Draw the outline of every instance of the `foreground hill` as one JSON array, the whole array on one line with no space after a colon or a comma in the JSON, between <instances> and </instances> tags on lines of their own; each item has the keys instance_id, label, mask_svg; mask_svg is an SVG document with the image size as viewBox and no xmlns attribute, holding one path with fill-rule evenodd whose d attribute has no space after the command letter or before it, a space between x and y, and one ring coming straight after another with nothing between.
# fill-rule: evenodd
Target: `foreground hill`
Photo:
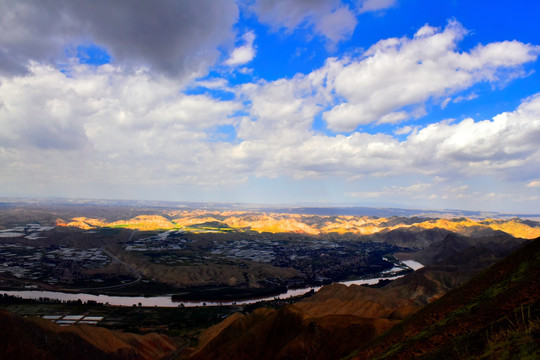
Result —
<instances>
[{"instance_id":1,"label":"foreground hill","mask_svg":"<svg viewBox=\"0 0 540 360\"><path fill-rule=\"evenodd\" d=\"M445 304L445 293L463 284L482 268L500 258L505 253L501 248L493 249L473 246L469 245L452 252L449 257L378 289L352 285L348 286L335 284L324 287L311 297L277 310L260 309L250 314L236 314L208 330L202 337L199 345L191 355L190 359L286 359L299 358L322 359L340 359L360 347L368 349L376 337L399 325L401 321L431 302L435 304ZM539 266L538 250L539 241L535 240L533 247L529 246L497 267L503 273L498 277L492 277L493 284L511 293L515 288L506 288L505 276L518 279L531 267ZM517 298L515 302L506 306L511 310L527 302L525 298ZM446 242L467 240L455 235L445 238ZM370 350L364 350L359 359L371 358ZM388 340L389 345L405 341L404 338ZM513 260L516 256L523 260L525 268L520 268L520 263ZM482 274L480 279L471 282L486 282L485 277L490 275ZM532 278L537 287L538 278L533 271ZM522 281L518 286L526 288L526 284ZM456 298L461 299L460 292L458 288ZM456 308L463 306L456 302ZM536 289L529 294L534 296ZM431 315L427 315L425 320L430 319ZM508 246L506 254L511 250Z\"/></svg>"},{"instance_id":2,"label":"foreground hill","mask_svg":"<svg viewBox=\"0 0 540 360\"><path fill-rule=\"evenodd\" d=\"M333 359L346 355L359 344L366 343L398 323L405 316L419 308L405 299L387 297L381 298L379 290L356 286L347 287L343 285L335 284L326 287L307 301L285 306L276 310L261 308L248 315L238 313L206 331L201 338L199 348L191 355L190 359L294 359L298 358L321 359Z\"/></svg>"},{"instance_id":3,"label":"foreground hill","mask_svg":"<svg viewBox=\"0 0 540 360\"><path fill-rule=\"evenodd\" d=\"M481 273L462 286L450 292L438 300L428 305L378 339L358 349L353 356L354 359L405 359L486 358L539 359L540 352L540 239L537 239Z\"/></svg>"},{"instance_id":4,"label":"foreground hill","mask_svg":"<svg viewBox=\"0 0 540 360\"><path fill-rule=\"evenodd\" d=\"M176 346L166 337L156 334L139 335L114 331L90 325L81 325L62 327L44 319L38 318L25 318L15 315L4 310L0 310L0 339L1 359L7 360L24 359L112 359L119 360L130 359L145 360L166 358L176 350Z\"/></svg>"}]
</instances>

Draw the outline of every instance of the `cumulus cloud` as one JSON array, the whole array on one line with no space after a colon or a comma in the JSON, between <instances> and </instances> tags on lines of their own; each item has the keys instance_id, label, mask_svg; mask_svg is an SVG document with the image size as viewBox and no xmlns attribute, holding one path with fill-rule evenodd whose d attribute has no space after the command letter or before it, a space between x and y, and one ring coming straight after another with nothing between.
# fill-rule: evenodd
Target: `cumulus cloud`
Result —
<instances>
[{"instance_id":1,"label":"cumulus cloud","mask_svg":"<svg viewBox=\"0 0 540 360\"><path fill-rule=\"evenodd\" d=\"M273 81L261 80L234 86L224 79L214 78L194 82L191 86L229 92L236 97L226 102L208 95L189 95L181 92L183 85L176 80L151 74L153 67L166 71L184 71L162 68L150 58L138 57L149 66L126 69L127 64L115 63L96 67L72 63L67 74L44 61L53 50L39 49L24 58L43 60L26 62L27 75L0 76L0 163L5 170L0 173L3 184L19 182L19 186L35 187L37 178L57 184L101 184L96 186L135 184L146 186L178 184L214 187L242 182L251 177L342 178L354 181L364 177L423 176L422 181L411 181L412 185L383 188L384 192L405 194L411 197L432 194L435 190L428 186L431 178L440 190L447 181L478 176L515 180L536 188L540 173L540 94L525 99L519 107L486 120L439 121L425 126L404 125L392 134L351 132L364 123L397 124L424 113L424 105L429 99L472 98L474 94L456 95L480 81L496 82L518 70L521 65L537 58L539 48L514 41L480 45L468 52L457 51L457 43L467 32L458 23L452 23L442 30L425 25L411 38L394 38L381 41L356 58L333 58L311 73ZM313 122L321 115L331 130L344 133L332 134L313 130ZM37 5L26 5L14 18L28 20ZM236 57L233 49L230 66L243 64L253 57L249 54ZM14 32L23 39L19 55L26 52L30 34ZM474 196L465 188L457 192L447 188L448 196ZM244 45L253 49L254 34L243 34ZM229 141L219 140L220 126L231 132ZM72 17L67 16L65 28L68 39L77 38L68 31ZM297 23L292 10L290 23L300 27L303 17ZM382 191L372 191L361 196L382 196ZM45 39L53 38L52 32L45 31Z\"/></svg>"},{"instance_id":2,"label":"cumulus cloud","mask_svg":"<svg viewBox=\"0 0 540 360\"><path fill-rule=\"evenodd\" d=\"M518 174L528 174L540 171L535 162L540 156L540 152L534 142L540 135L540 95L538 94L522 102L517 110L496 115L492 120L476 121L472 119L466 119L458 123L441 122L429 125L408 138L405 145L409 150L422 148L425 153L432 151L432 160L430 165L435 169L438 163L444 163L448 171L463 175L494 174L502 178L506 178ZM422 165L420 160L416 165ZM438 170L443 173L442 169Z\"/></svg>"},{"instance_id":3,"label":"cumulus cloud","mask_svg":"<svg viewBox=\"0 0 540 360\"><path fill-rule=\"evenodd\" d=\"M479 45L469 52L456 51L457 44L467 32L458 22L450 22L444 30L435 29L427 25L420 29L413 38L393 38L380 41L367 50L359 59L332 59L327 62L327 74L329 86L346 101L337 104L325 113L323 117L330 129L340 132L354 131L358 126L378 121L382 123L401 121L407 118L405 106L421 106L431 99L443 98L468 88L476 83L484 81L495 82L499 80L503 81L522 74L520 66L537 58L540 48L515 41L508 41ZM415 117L412 113L407 117Z\"/></svg>"},{"instance_id":4,"label":"cumulus cloud","mask_svg":"<svg viewBox=\"0 0 540 360\"><path fill-rule=\"evenodd\" d=\"M332 45L350 37L356 28L357 22L355 15L347 5L341 4L340 0L309 0L287 1L257 0L253 6L253 10L258 17L260 21L271 25L275 30L284 29L289 32L301 27L312 27L316 34L325 37Z\"/></svg>"},{"instance_id":5,"label":"cumulus cloud","mask_svg":"<svg viewBox=\"0 0 540 360\"><path fill-rule=\"evenodd\" d=\"M0 108L0 125L3 131L0 136L1 142L5 147L26 146L36 149L47 149L70 150L84 147L88 142L82 123L73 120L80 113L89 114L96 110L80 99L79 94L68 89L63 88L61 79L66 76L49 67L40 67L35 63L31 68L32 74L37 77L21 77L3 80L0 84L0 98L3 104ZM35 79L39 77L40 86L35 86Z\"/></svg>"},{"instance_id":6,"label":"cumulus cloud","mask_svg":"<svg viewBox=\"0 0 540 360\"><path fill-rule=\"evenodd\" d=\"M249 115L240 122L238 128L238 136L244 140L255 140L272 141L268 139L279 139L280 143L296 144L310 137L313 118L320 110L317 100L312 95L316 90L309 78L304 76L297 76L290 80L282 79L270 82L262 81L256 84L245 84L239 90L240 98L248 103L247 110Z\"/></svg>"},{"instance_id":7,"label":"cumulus cloud","mask_svg":"<svg viewBox=\"0 0 540 360\"><path fill-rule=\"evenodd\" d=\"M409 134L403 141L386 134L370 134L355 132L349 135L338 135L332 136L314 133L307 128L311 115L317 111L316 104L297 99L289 101L294 93L290 84L283 82L264 85L269 88L258 89L254 100L261 102L251 110L260 116L256 119L247 119L239 124L239 135L245 136L244 141L232 148L243 156L241 160L251 164L254 175L288 174L297 178L335 176L353 179L365 176L373 177L411 175L420 174L438 179L452 180L477 176L494 176L502 180L518 180L537 179L540 173L540 152L536 142L540 135L540 94L527 99L514 111L500 114L489 120L476 121L470 118L457 122L445 120L414 129L409 127L398 130L396 134ZM275 107L279 98L282 103L277 107L285 110L272 119L270 109ZM281 98L275 94L288 94Z\"/></svg>"},{"instance_id":8,"label":"cumulus cloud","mask_svg":"<svg viewBox=\"0 0 540 360\"><path fill-rule=\"evenodd\" d=\"M78 45L91 42L105 48L113 57L116 64L139 67L144 66L169 76L188 78L204 74L208 66L213 65L219 56L218 46L232 42L234 38L232 27L238 17L238 8L233 0L213 1L209 0L185 1L166 0L157 2L122 0L112 2L103 0L89 2L83 1L44 0L36 2L4 0L0 4L0 72L12 74L26 73L29 60L53 63L64 60L64 54Z\"/></svg>"},{"instance_id":9,"label":"cumulus cloud","mask_svg":"<svg viewBox=\"0 0 540 360\"><path fill-rule=\"evenodd\" d=\"M357 59L329 59L323 67L306 75L299 74L292 78L244 85L238 89L238 97L248 102L247 115L237 123L237 133L242 142L233 148L235 157L250 165L257 176L273 176L277 174L288 174L295 177L340 176L352 179L364 176L392 176L405 173L426 175L444 179L482 174L489 174L501 177L520 173L522 177L533 176L536 165L523 172L539 155L532 139L537 123L534 119L540 116L532 104L540 102L536 97L526 100L515 113L502 114L492 120L477 121L467 119L460 122L442 121L426 126L405 126L395 131L396 135L410 134L403 142L388 134L367 134L361 132L332 136L316 133L312 128L313 119L329 104L346 99L321 115L331 130L350 132L360 125L374 122L393 124L425 114L424 103L429 99L453 94L468 88L478 82L502 80L509 73L496 74L503 67L512 70L524 63L536 59L538 48L527 44L502 42L478 46L469 52L457 52L457 43L467 32L460 24L452 22L443 30L427 26L422 27L413 38L387 39L375 44ZM498 46L508 51L494 51ZM484 50L493 56L484 56Z\"/></svg>"},{"instance_id":10,"label":"cumulus cloud","mask_svg":"<svg viewBox=\"0 0 540 360\"><path fill-rule=\"evenodd\" d=\"M218 126L231 125L234 121L232 114L239 109L239 104L231 101L220 101L205 95L186 95L178 92L178 84L174 81L153 77L145 71L127 74L110 64L96 68L82 65L74 67L69 76L47 65L32 64L29 75L4 78L0 83L0 95L3 105L0 109L0 163L11 170L2 173L3 180L9 177L24 182L32 189L35 178L41 178L45 182L58 180L62 183L86 182L139 185L162 183L219 182L224 179L220 174L220 164L209 160L215 156L216 147L212 142L212 135Z\"/></svg>"},{"instance_id":11,"label":"cumulus cloud","mask_svg":"<svg viewBox=\"0 0 540 360\"><path fill-rule=\"evenodd\" d=\"M528 187L536 187L540 173L540 151L536 143L540 135L540 94L528 98L514 111L502 113L490 120L476 121L468 119L459 122L441 121L417 129L405 128L402 133L411 132L403 141L386 134L357 133L332 136L314 132L310 127L314 117L320 110L319 102L325 97L309 97L317 83L315 75L299 76L292 79L243 85L238 91L239 100L220 101L205 95L185 95L178 92L176 83L163 79L155 79L145 72L126 74L109 65L96 68L80 65L74 68L69 77L50 66L34 64L28 76L4 78L0 86L0 97L3 103L0 109L0 162L6 170L0 175L5 184L16 178L32 187L35 178L50 179L58 184L86 182L93 183L155 185L195 183L212 187L244 181L251 176L290 176L296 178L338 177L353 180L363 177L404 176L422 175L444 185L436 179L464 179L476 176L484 176L528 182ZM392 191L409 196L430 196L434 193L456 197L457 192L429 189L425 180L406 187L391 187L362 196ZM211 133L220 125L228 125L236 129L237 137L233 142L214 141ZM477 196L460 187L460 196ZM234 116L239 109L247 110L247 115ZM242 106L246 101L250 104L247 109Z\"/></svg>"},{"instance_id":12,"label":"cumulus cloud","mask_svg":"<svg viewBox=\"0 0 540 360\"><path fill-rule=\"evenodd\" d=\"M251 31L245 33L242 38L244 44L234 49L229 58L225 61L225 65L232 66L244 65L252 60L255 56L256 51L253 45L255 38L255 33Z\"/></svg>"}]
</instances>

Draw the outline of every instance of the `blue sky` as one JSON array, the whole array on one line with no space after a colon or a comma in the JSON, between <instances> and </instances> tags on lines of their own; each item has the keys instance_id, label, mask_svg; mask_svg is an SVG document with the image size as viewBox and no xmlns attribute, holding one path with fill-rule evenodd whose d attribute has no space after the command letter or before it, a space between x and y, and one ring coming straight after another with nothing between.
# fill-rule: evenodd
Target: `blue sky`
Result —
<instances>
[{"instance_id":1,"label":"blue sky","mask_svg":"<svg viewBox=\"0 0 540 360\"><path fill-rule=\"evenodd\" d=\"M143 1L71 1L49 0L45 2L0 0L0 121L0 196L41 196L188 201L377 206L540 213L540 82L539 74L540 37L538 1L320 0L276 1L263 0Z\"/></svg>"}]
</instances>

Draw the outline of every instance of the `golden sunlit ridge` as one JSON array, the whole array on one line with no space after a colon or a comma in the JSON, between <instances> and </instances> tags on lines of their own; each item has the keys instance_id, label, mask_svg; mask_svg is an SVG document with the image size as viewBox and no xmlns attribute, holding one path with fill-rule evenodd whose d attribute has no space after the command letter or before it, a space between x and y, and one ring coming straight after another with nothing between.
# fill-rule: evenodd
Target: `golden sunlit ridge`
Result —
<instances>
[{"instance_id":1,"label":"golden sunlit ridge","mask_svg":"<svg viewBox=\"0 0 540 360\"><path fill-rule=\"evenodd\" d=\"M110 222L104 219L78 217L68 220L58 219L56 225L76 227L87 230L102 227L111 227L124 228L145 231L168 230L182 230L196 232L235 231L250 231L274 233L299 233L314 235L334 233L343 234L370 235L385 231L410 228L415 229L443 229L457 233L467 234L473 231L491 230L505 232L515 237L532 239L540 236L540 228L533 227L518 219L503 220L499 219L493 219L475 220L467 218L433 219L420 219L415 220L403 218L385 218L362 216L329 216L271 213L259 213L243 211L211 211L197 210L171 212L161 215L140 215L128 220L121 220Z\"/></svg>"}]
</instances>

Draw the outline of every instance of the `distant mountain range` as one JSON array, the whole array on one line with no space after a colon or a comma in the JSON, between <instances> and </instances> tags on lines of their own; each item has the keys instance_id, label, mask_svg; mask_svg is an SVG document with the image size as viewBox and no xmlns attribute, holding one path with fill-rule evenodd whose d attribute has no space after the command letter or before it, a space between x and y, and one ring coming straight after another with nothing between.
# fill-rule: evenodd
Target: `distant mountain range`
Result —
<instances>
[{"instance_id":1,"label":"distant mountain range","mask_svg":"<svg viewBox=\"0 0 540 360\"><path fill-rule=\"evenodd\" d=\"M126 207L162 209L182 209L193 210L197 209L212 210L233 210L280 213L322 215L333 215L368 216L383 217L404 216L443 217L468 217L476 219L493 218L506 219L518 217L524 219L540 219L540 214L534 214L526 213L520 214L485 211L471 211L455 209L417 209L405 207L390 206L386 207L374 207L353 205L333 204L318 205L314 204L291 204L285 205L234 203L198 202L161 201L143 200L119 200L95 199L41 198L0 197L0 208L25 205L55 207L76 206L91 207L95 206L106 207Z\"/></svg>"}]
</instances>

